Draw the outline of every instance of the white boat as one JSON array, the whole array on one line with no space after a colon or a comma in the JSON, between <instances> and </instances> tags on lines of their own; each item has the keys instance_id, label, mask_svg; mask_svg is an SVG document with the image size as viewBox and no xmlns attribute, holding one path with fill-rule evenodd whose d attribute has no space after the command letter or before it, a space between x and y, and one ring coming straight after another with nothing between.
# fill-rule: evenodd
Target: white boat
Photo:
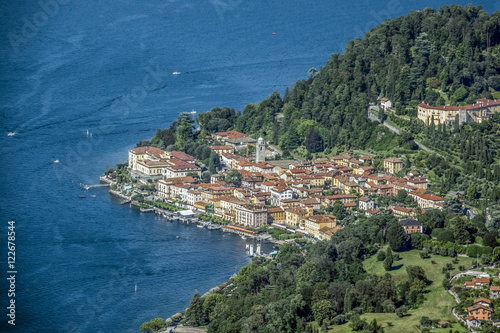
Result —
<instances>
[{"instance_id":1,"label":"white boat","mask_svg":"<svg viewBox=\"0 0 500 333\"><path fill-rule=\"evenodd\" d=\"M56 159L53 163L59 163L60 161Z\"/></svg>"},{"instance_id":2,"label":"white boat","mask_svg":"<svg viewBox=\"0 0 500 333\"><path fill-rule=\"evenodd\" d=\"M15 132L10 132L9 131L8 136L13 136L19 133Z\"/></svg>"},{"instance_id":3,"label":"white boat","mask_svg":"<svg viewBox=\"0 0 500 333\"><path fill-rule=\"evenodd\" d=\"M204 228L204 226L200 224L196 226L199 228Z\"/></svg>"},{"instance_id":4,"label":"white boat","mask_svg":"<svg viewBox=\"0 0 500 333\"><path fill-rule=\"evenodd\" d=\"M182 73L180 72L174 72L171 74L176 75L178 75Z\"/></svg>"},{"instance_id":5,"label":"white boat","mask_svg":"<svg viewBox=\"0 0 500 333\"><path fill-rule=\"evenodd\" d=\"M195 114L198 112L194 110L193 109L190 113L194 115Z\"/></svg>"},{"instance_id":6,"label":"white boat","mask_svg":"<svg viewBox=\"0 0 500 333\"><path fill-rule=\"evenodd\" d=\"M241 237L241 239L246 240L246 238L243 234Z\"/></svg>"}]
</instances>

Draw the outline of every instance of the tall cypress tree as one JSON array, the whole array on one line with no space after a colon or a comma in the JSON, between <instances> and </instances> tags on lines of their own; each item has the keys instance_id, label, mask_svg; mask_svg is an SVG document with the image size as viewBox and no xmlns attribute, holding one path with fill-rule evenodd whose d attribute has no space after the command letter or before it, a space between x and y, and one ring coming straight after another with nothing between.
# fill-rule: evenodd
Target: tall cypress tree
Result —
<instances>
[{"instance_id":1,"label":"tall cypress tree","mask_svg":"<svg viewBox=\"0 0 500 333\"><path fill-rule=\"evenodd\" d=\"M390 271L392 267L393 261L393 256L392 251L390 247L388 247L385 260L384 261L384 268L386 271Z\"/></svg>"}]
</instances>

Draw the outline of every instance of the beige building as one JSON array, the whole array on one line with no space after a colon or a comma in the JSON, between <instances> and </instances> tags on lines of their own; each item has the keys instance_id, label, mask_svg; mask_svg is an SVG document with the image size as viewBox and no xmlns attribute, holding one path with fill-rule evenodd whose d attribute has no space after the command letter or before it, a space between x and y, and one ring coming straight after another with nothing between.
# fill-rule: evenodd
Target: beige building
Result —
<instances>
[{"instance_id":1,"label":"beige building","mask_svg":"<svg viewBox=\"0 0 500 333\"><path fill-rule=\"evenodd\" d=\"M457 116L460 124L470 122L475 122L480 123L491 118L491 115L500 111L500 100L478 99L475 104L462 106L453 106L435 107L422 103L418 105L418 118L429 126L432 122L436 125L441 124L450 124L454 122Z\"/></svg>"},{"instance_id":2,"label":"beige building","mask_svg":"<svg viewBox=\"0 0 500 333\"><path fill-rule=\"evenodd\" d=\"M235 223L248 227L255 228L260 228L267 225L267 210L263 208L256 206L237 206L235 212Z\"/></svg>"},{"instance_id":3,"label":"beige building","mask_svg":"<svg viewBox=\"0 0 500 333\"><path fill-rule=\"evenodd\" d=\"M320 232L321 228L327 228L332 229L337 226L336 217L332 215L316 215L303 219L304 229L305 233L310 236L319 239L323 239L325 230L321 233Z\"/></svg>"},{"instance_id":4,"label":"beige building","mask_svg":"<svg viewBox=\"0 0 500 333\"><path fill-rule=\"evenodd\" d=\"M391 158L384 159L384 170L392 174L394 174L402 170L404 166L403 158L399 158L393 157Z\"/></svg>"},{"instance_id":5,"label":"beige building","mask_svg":"<svg viewBox=\"0 0 500 333\"><path fill-rule=\"evenodd\" d=\"M170 166L168 162L159 160L157 161L147 159L143 159L143 160L136 161L135 164L136 170L144 174L144 175L153 176L159 176L163 175L163 171L166 167Z\"/></svg>"},{"instance_id":6,"label":"beige building","mask_svg":"<svg viewBox=\"0 0 500 333\"><path fill-rule=\"evenodd\" d=\"M129 150L128 165L132 170L137 170L137 162L146 160L155 161L159 161L167 158L167 153L161 149L149 146L144 147L137 147L133 149Z\"/></svg>"}]
</instances>

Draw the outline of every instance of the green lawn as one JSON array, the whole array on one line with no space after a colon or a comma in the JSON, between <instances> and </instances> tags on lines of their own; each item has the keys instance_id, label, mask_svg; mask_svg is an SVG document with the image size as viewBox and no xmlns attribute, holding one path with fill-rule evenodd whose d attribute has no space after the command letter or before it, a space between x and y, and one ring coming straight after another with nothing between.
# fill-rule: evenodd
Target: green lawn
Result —
<instances>
[{"instance_id":1,"label":"green lawn","mask_svg":"<svg viewBox=\"0 0 500 333\"><path fill-rule=\"evenodd\" d=\"M396 284L407 279L405 265L417 265L422 267L426 273L428 280L432 282L427 288L428 292L425 297L425 302L417 309L411 309L405 317L399 318L393 313L369 313L361 316L369 322L375 318L379 324L382 324L386 333L409 332L419 332L416 326L422 316L427 316L432 319L444 320L453 322L453 317L450 312L452 307L456 304L451 295L443 288L441 284L444 277L442 270L446 263L451 263L453 258L433 255L428 259L421 259L418 250L413 250L400 253L401 260L393 262L393 269L389 272L393 277ZM377 261L376 256L372 257L364 261L364 267L367 272L372 274L383 275L387 272L383 269L383 262ZM466 268L471 266L471 259L467 257L458 257L460 263L453 265L454 269L451 274L458 272L458 266L463 264ZM348 323L340 326L331 326L330 332L351 332ZM453 331L467 332L459 323L453 323ZM449 328L447 329L434 330L433 332L449 332ZM389 321L394 326L388 327ZM431 263L432 259L436 264Z\"/></svg>"}]
</instances>

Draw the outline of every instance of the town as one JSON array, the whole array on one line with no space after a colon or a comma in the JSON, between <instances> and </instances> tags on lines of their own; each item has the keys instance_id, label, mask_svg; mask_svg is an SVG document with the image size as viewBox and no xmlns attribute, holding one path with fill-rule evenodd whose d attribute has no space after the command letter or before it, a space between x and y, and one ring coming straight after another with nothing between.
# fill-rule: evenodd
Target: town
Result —
<instances>
[{"instance_id":1,"label":"town","mask_svg":"<svg viewBox=\"0 0 500 333\"><path fill-rule=\"evenodd\" d=\"M406 235L424 232L423 225L418 220L418 216L430 210L443 210L444 198L432 193L429 182L425 176L414 168L405 168L404 158L398 157L384 158L375 168L374 157L347 152L335 156L306 161L276 159L280 151L261 138L256 140L243 133L232 130L214 134L204 139L212 153L217 155L217 172L208 176L196 158L180 151L167 151L151 146L137 147L128 151L128 163L122 166L120 177L115 170L109 169L101 179L112 184L111 192L148 210L154 206L153 202L164 202L163 208L181 210L183 214L201 216L224 225L225 229L246 236L254 236L261 232L274 229L283 231L293 237L285 237L290 241L314 242L329 239L347 223L354 223L358 218L389 214L397 218ZM452 277L450 293L459 299L457 293L461 292L462 298L478 297L471 305L465 304L461 311L466 326L479 328L482 320L491 321L491 301L483 296L498 298L500 294L500 286L490 285L489 275L470 270L471 277L466 279L460 274ZM475 214L474 210L466 208L462 200L463 214ZM123 181L123 170L129 174L131 182ZM254 156L249 156L249 151L254 151ZM448 322L442 322L445 328Z\"/></svg>"},{"instance_id":2,"label":"town","mask_svg":"<svg viewBox=\"0 0 500 333\"><path fill-rule=\"evenodd\" d=\"M214 133L210 141L222 144L209 146L220 159L220 172L210 175L210 182L201 182L202 170L194 157L179 151L167 152L154 147L137 147L129 151L128 166L132 178L137 180L137 189L154 183L154 190L149 199L160 200L199 213L215 217L231 225L237 226L249 232L268 226L284 229L312 240L329 240L332 234L342 228L342 218L332 214L333 207L352 216L362 214L369 216L388 213L398 217L407 234L422 231L422 225L414 218L425 209L442 209L444 198L428 192L429 181L416 170L401 176L404 166L403 159L394 157L383 160L383 170L377 170L372 164L373 157L367 156L356 156L351 152L336 156L309 161L280 160L266 161L267 156L276 154L261 137L257 140L236 131ZM394 198L403 196L405 200L380 207L376 203L379 197ZM247 151L250 145L255 145L255 158L234 154ZM133 197L133 191L129 184L123 184L119 189Z\"/></svg>"}]
</instances>

